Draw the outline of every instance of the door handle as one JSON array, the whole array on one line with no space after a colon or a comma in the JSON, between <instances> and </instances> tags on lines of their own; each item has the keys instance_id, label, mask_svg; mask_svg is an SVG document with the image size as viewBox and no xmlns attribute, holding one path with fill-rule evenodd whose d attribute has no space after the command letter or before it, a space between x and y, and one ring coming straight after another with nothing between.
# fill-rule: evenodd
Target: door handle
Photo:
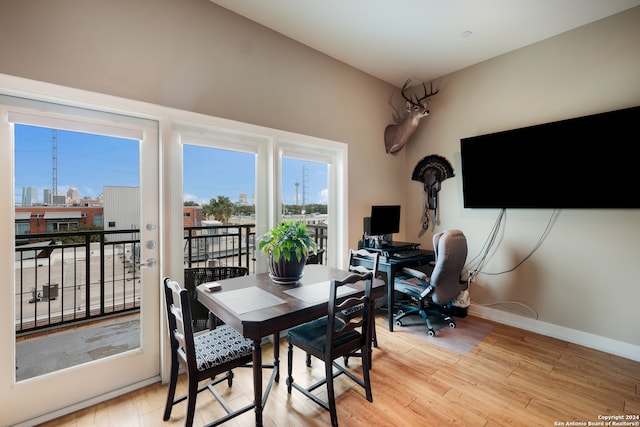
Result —
<instances>
[{"instance_id":1,"label":"door handle","mask_svg":"<svg viewBox=\"0 0 640 427\"><path fill-rule=\"evenodd\" d=\"M155 258L148 258L146 261L146 262L140 264L139 266L140 268L145 267L147 267L152 268L156 266L157 262Z\"/></svg>"}]
</instances>

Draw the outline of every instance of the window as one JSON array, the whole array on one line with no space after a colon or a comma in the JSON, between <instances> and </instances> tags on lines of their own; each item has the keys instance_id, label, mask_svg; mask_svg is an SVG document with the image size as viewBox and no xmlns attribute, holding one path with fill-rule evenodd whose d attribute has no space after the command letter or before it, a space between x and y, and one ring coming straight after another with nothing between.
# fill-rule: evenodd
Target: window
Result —
<instances>
[{"instance_id":1,"label":"window","mask_svg":"<svg viewBox=\"0 0 640 427\"><path fill-rule=\"evenodd\" d=\"M343 255L346 251L346 226L345 222L347 203L345 190L346 186L345 179L346 151L343 145L332 141L309 139L301 136L289 137L278 140L280 167L281 198L283 209L287 209L287 214L292 214L292 210L300 213L299 219L306 222L320 247L325 249L326 262L330 265L342 266ZM290 209L292 199L296 209ZM281 214L286 217L284 210Z\"/></svg>"},{"instance_id":2,"label":"window","mask_svg":"<svg viewBox=\"0 0 640 427\"><path fill-rule=\"evenodd\" d=\"M251 229L255 224L255 205L249 202L249 197L255 202L256 168L256 153L237 145L235 150L215 138L211 140L184 138L191 143L183 144L183 203L195 206L190 209L198 208L197 214L188 222L185 218L184 225L196 227L190 231L190 238L185 247L185 258L188 266L198 265L198 260L206 260L207 265L240 265L248 267L251 271L255 271L255 263L250 261L256 257L253 251L256 246L247 243ZM230 229L225 225L238 225ZM238 264L238 257L242 258L242 263ZM221 237L206 237L212 235Z\"/></svg>"},{"instance_id":3,"label":"window","mask_svg":"<svg viewBox=\"0 0 640 427\"><path fill-rule=\"evenodd\" d=\"M91 252L74 266L68 262L78 250L75 242L64 243L70 252L63 262L39 265L33 270L55 268L63 272L58 279L60 294L56 300L38 303L38 318L48 318L47 312L75 299L80 303L65 310L65 315L74 316L86 311L85 283L98 286L103 283L135 290L135 304L140 304L140 330L132 333L144 343L134 352L125 351L117 357L104 359L39 377L39 386L34 388L18 379L8 401L45 401L59 408L75 405L74 396L48 393L62 384L83 384L88 394L95 396L104 395L121 386L124 377L131 384L140 383L159 373L161 341L158 296L159 269L146 261L163 260L169 270L177 272L183 264L183 249L182 151L184 144L243 153L253 158L254 192L247 190L236 196L239 207L254 207L255 236L262 234L281 220L283 157L326 164L327 173L327 215L332 226L329 241L334 259L327 262L340 268L347 237L344 221L347 206L345 192L347 144L166 108L38 82L33 83L2 75L0 85L11 89L0 94L0 153L8 166L1 171L0 194L6 205L22 204L22 194L15 195L12 159L15 155L14 124L118 137L136 141L141 194L113 187L113 197L129 200L137 196L141 210L139 219L92 213L95 224L103 224L112 236L123 234L122 239L131 242L113 248L105 259L118 264L118 268L93 269L85 276ZM40 188L33 192L26 190L24 204L66 205L68 197L76 206L95 205L81 197L78 203L75 191L44 191ZM17 245L7 240L2 250L7 254L1 261L5 282L21 277L13 272ZM5 288L2 309L5 313L15 312L15 301L17 293L30 292L31 283ZM34 233L44 233L49 220L57 224L69 223L68 218L48 218L32 215L28 220ZM87 384L86 377L93 370L123 372L121 376ZM15 231L13 220L4 209L3 220L9 236ZM3 360L8 367L24 356L10 351ZM14 328L6 327L2 338L15 338ZM38 287L50 279L45 271L38 275ZM259 271L268 270L263 256L256 261ZM192 221L199 220L203 210L192 210ZM93 280L94 274L110 276L107 280ZM14 239L21 244L28 243L28 236ZM141 292L141 279L151 284ZM111 280L116 275L126 276L124 280ZM45 189L54 188L53 183L47 180ZM52 166L45 161L44 170L51 171ZM100 300L93 291L91 303ZM156 242L158 246L152 250L148 244ZM36 304L25 302L25 306L35 308ZM51 360L62 358L49 354ZM92 163L101 167L100 159ZM84 217L75 221L83 225ZM103 111L106 104L110 112Z\"/></svg>"},{"instance_id":4,"label":"window","mask_svg":"<svg viewBox=\"0 0 640 427\"><path fill-rule=\"evenodd\" d=\"M60 231L67 230L76 229L79 227L79 223L71 221L72 222L47 222L47 231Z\"/></svg>"},{"instance_id":5,"label":"window","mask_svg":"<svg viewBox=\"0 0 640 427\"><path fill-rule=\"evenodd\" d=\"M327 264L341 267L346 244L346 227L344 223L346 204L345 187L346 144L264 129L259 130L254 134L193 124L175 125L177 140L182 143L183 155L183 203L192 202L203 205L203 221L227 221L227 217L204 207L212 202L230 203L233 207L232 220L236 222L255 224L255 238L261 236L270 228L290 215L305 215L299 218L314 226L312 231L316 233L316 228L323 228L319 241L327 250ZM266 271L266 261L258 255L256 272Z\"/></svg>"},{"instance_id":6,"label":"window","mask_svg":"<svg viewBox=\"0 0 640 427\"><path fill-rule=\"evenodd\" d=\"M223 222L228 222L233 218L235 223L241 220L255 218L253 206L249 201L254 199L256 177L255 172L256 157L255 153L216 148L212 146L205 146L186 144L182 147L184 151L183 160L183 202L191 202L203 207L210 205L212 201L229 201L228 212L212 213L204 220L217 220Z\"/></svg>"},{"instance_id":7,"label":"window","mask_svg":"<svg viewBox=\"0 0 640 427\"><path fill-rule=\"evenodd\" d=\"M328 220L328 182L327 178L329 167L328 163L322 162L305 160L288 157L282 157L282 217L306 223L308 232L314 239L320 248L326 249L328 244L327 237L329 224Z\"/></svg>"},{"instance_id":8,"label":"window","mask_svg":"<svg viewBox=\"0 0 640 427\"><path fill-rule=\"evenodd\" d=\"M15 227L15 234L18 235L22 235L29 234L30 230L30 226L29 222L16 222Z\"/></svg>"}]
</instances>

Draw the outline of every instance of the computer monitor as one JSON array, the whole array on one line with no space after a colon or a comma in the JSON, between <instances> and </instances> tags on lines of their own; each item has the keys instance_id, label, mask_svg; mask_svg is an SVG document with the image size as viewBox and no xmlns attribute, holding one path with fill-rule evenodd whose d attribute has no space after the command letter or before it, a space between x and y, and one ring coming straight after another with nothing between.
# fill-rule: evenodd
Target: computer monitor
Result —
<instances>
[{"instance_id":1,"label":"computer monitor","mask_svg":"<svg viewBox=\"0 0 640 427\"><path fill-rule=\"evenodd\" d=\"M370 228L369 235L374 236L390 235L399 232L400 228L400 205L373 205L371 209Z\"/></svg>"}]
</instances>

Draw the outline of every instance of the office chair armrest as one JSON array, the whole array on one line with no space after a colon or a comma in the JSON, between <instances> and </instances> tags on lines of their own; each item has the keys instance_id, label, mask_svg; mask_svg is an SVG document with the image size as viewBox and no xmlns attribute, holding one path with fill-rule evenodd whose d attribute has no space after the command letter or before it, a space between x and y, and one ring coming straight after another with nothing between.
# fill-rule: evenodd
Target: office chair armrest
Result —
<instances>
[{"instance_id":1,"label":"office chair armrest","mask_svg":"<svg viewBox=\"0 0 640 427\"><path fill-rule=\"evenodd\" d=\"M405 273L411 276L418 278L418 279L427 281L430 279L429 278L424 272L407 267L405 267L401 270Z\"/></svg>"},{"instance_id":2,"label":"office chair armrest","mask_svg":"<svg viewBox=\"0 0 640 427\"><path fill-rule=\"evenodd\" d=\"M424 299L433 291L434 287L431 285L428 285L425 290L421 292L420 297L422 298L420 299Z\"/></svg>"}]
</instances>

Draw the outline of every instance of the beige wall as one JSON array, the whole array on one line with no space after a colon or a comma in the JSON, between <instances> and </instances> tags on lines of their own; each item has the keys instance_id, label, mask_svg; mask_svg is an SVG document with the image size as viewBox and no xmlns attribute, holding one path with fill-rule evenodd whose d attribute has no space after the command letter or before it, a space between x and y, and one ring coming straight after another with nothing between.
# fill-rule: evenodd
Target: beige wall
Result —
<instances>
[{"instance_id":1,"label":"beige wall","mask_svg":"<svg viewBox=\"0 0 640 427\"><path fill-rule=\"evenodd\" d=\"M420 128L418 138L407 150L410 168L419 159L428 154L441 154L451 160L458 177L444 181L441 193L441 228L461 228L469 238L470 258L479 254L499 214L499 210L462 209L462 192L459 138L640 105L640 7L627 12L501 56L442 78L438 83L441 91L433 100L428 124ZM636 270L640 255L640 210L566 210L561 211L547 238L533 256L514 272L501 275L481 275L471 289L473 302L489 304L507 300L520 300L536 310L541 321L640 346L640 334L634 325L640 324L640 284ZM498 248L484 270L488 272L500 272L512 268L530 252L544 232L554 210L507 210L506 226L498 242ZM415 182L408 184L407 208L417 218L421 211L421 185ZM584 177L585 186L592 179L607 179L615 191L615 164L602 167L594 166L594 175ZM553 171L544 171L544 158L555 154L539 152L541 187L553 184ZM528 310L513 304L499 304L491 307L529 315ZM630 151L639 141L629 140L629 150L619 156L635 155ZM607 150L604 140L600 147L583 147L589 150ZM417 224L408 234L417 232ZM621 137L612 130L612 137Z\"/></svg>"},{"instance_id":2,"label":"beige wall","mask_svg":"<svg viewBox=\"0 0 640 427\"><path fill-rule=\"evenodd\" d=\"M404 153L394 158L386 155L382 138L384 127L391 121L391 108L387 103L394 89L389 85L236 15L205 0L111 0L107 2L77 0L25 1L4 3L0 17L0 38L11 42L0 43L0 73L12 75L144 101L235 120L348 143L350 170L360 172L350 175L349 199L350 242L355 245L362 230L362 220L373 203L404 203ZM377 179L375 185L367 185L373 170ZM367 163L367 169L363 173L358 165Z\"/></svg>"},{"instance_id":3,"label":"beige wall","mask_svg":"<svg viewBox=\"0 0 640 427\"><path fill-rule=\"evenodd\" d=\"M421 184L409 180L415 162L427 154L439 154L451 159L458 176L444 182L440 200L441 228L460 228L468 235L471 258L480 252L499 211L462 209L459 138L626 107L640 104L640 7L447 76L436 82L441 92L432 99L431 116L424 120L413 141L397 157L385 155L382 137L384 127L390 122L392 110L388 100L394 90L389 85L221 9L206 0L112 0L107 2L76 0L4 2L0 18L0 73L99 92L344 142L349 145L349 244L355 245L360 234L362 218L373 204L403 204L404 224L398 239L417 241L430 248L430 235L417 237L423 198ZM640 290L635 268L640 256L640 210L564 210L539 250L515 272L497 276L481 275L471 288L473 301L487 304L514 299L533 307L539 316L541 330L550 325L591 334L625 344L639 346ZM507 270L529 253L545 230L552 210L508 210L505 232L486 270L492 272ZM530 316L521 306L502 304L492 308ZM604 174L615 189L615 172ZM554 153L539 153L543 167L545 157ZM540 177L552 183L553 174Z\"/></svg>"}]
</instances>

